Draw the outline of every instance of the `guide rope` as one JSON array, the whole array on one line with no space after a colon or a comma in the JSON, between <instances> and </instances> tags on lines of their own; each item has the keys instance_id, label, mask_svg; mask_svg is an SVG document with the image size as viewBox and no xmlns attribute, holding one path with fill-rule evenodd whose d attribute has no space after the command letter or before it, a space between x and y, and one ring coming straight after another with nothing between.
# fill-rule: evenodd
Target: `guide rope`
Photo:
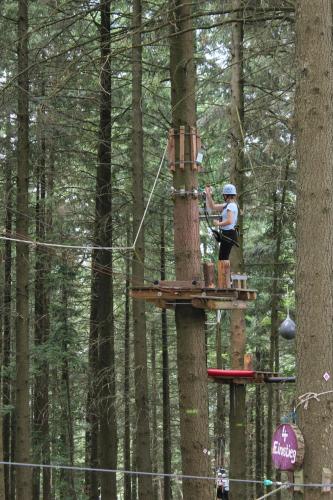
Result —
<instances>
[{"instance_id":1,"label":"guide rope","mask_svg":"<svg viewBox=\"0 0 333 500\"><path fill-rule=\"evenodd\" d=\"M167 145L164 150L160 164L151 190L148 199L145 209L138 228L137 233L131 246L112 246L108 247L88 245L75 245L56 243L46 242L35 240L30 240L22 238L17 238L10 236L1 235L0 240L9 241L27 244L33 246L60 248L79 250L89 251L90 252L95 250L118 251L135 251L135 247L141 231L149 206L160 174L167 150Z\"/></svg>"},{"instance_id":2,"label":"guide rope","mask_svg":"<svg viewBox=\"0 0 333 500\"><path fill-rule=\"evenodd\" d=\"M283 483L282 485L275 489L269 492L264 495L257 498L256 500L262 500L269 497L269 496L273 495L279 491L286 488L290 487L290 483Z\"/></svg>"},{"instance_id":3,"label":"guide rope","mask_svg":"<svg viewBox=\"0 0 333 500\"><path fill-rule=\"evenodd\" d=\"M321 402L320 401L319 397L324 395L333 393L333 390L330 390L319 393L313 392L309 392L302 395L298 397L299 401L295 407L295 411L299 406L303 405L305 411L308 407L310 400L316 400L317 402Z\"/></svg>"}]
</instances>

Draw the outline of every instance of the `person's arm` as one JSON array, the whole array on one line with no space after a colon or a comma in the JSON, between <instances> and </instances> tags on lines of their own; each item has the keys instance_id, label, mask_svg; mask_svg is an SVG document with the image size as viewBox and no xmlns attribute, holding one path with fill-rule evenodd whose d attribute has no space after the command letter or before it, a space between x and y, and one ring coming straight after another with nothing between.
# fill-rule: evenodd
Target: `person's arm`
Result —
<instances>
[{"instance_id":1,"label":"person's arm","mask_svg":"<svg viewBox=\"0 0 333 500\"><path fill-rule=\"evenodd\" d=\"M217 211L221 211L223 208L223 204L218 204L214 203L211 192L211 188L210 186L206 186L205 189L206 196L207 208L213 210Z\"/></svg>"}]
</instances>

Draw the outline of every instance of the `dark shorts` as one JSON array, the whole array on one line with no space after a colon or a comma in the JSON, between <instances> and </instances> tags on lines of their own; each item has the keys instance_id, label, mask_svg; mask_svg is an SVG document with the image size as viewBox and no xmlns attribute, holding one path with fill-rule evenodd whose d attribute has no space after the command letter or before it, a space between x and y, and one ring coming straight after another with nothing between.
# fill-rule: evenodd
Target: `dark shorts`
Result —
<instances>
[{"instance_id":1,"label":"dark shorts","mask_svg":"<svg viewBox=\"0 0 333 500\"><path fill-rule=\"evenodd\" d=\"M227 238L223 238L220 244L219 255L219 260L229 260L229 256L232 248L233 246L237 241L237 232L234 228L230 230L222 230L222 236L224 236Z\"/></svg>"}]
</instances>

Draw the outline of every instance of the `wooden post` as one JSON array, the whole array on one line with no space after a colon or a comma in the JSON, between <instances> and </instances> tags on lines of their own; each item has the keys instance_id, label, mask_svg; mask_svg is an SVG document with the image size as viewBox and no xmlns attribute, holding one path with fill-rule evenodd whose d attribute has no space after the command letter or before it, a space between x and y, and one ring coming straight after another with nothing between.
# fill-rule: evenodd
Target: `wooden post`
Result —
<instances>
[{"instance_id":1,"label":"wooden post","mask_svg":"<svg viewBox=\"0 0 333 500\"><path fill-rule=\"evenodd\" d=\"M246 353L244 356L244 370L253 370L253 355L249 353Z\"/></svg>"},{"instance_id":2,"label":"wooden post","mask_svg":"<svg viewBox=\"0 0 333 500\"><path fill-rule=\"evenodd\" d=\"M179 166L181 170L184 170L184 165L185 145L185 126L180 126L179 129Z\"/></svg>"},{"instance_id":3,"label":"wooden post","mask_svg":"<svg viewBox=\"0 0 333 500\"><path fill-rule=\"evenodd\" d=\"M208 262L203 264L203 268L204 278L205 287L210 288L215 288L214 266L214 262Z\"/></svg>"},{"instance_id":4,"label":"wooden post","mask_svg":"<svg viewBox=\"0 0 333 500\"><path fill-rule=\"evenodd\" d=\"M230 262L229 260L228 260L219 260L218 263L218 288L230 288L231 286Z\"/></svg>"},{"instance_id":5,"label":"wooden post","mask_svg":"<svg viewBox=\"0 0 333 500\"><path fill-rule=\"evenodd\" d=\"M168 161L169 167L171 171L175 171L175 143L174 130L173 128L169 130L168 145Z\"/></svg>"},{"instance_id":6,"label":"wooden post","mask_svg":"<svg viewBox=\"0 0 333 500\"><path fill-rule=\"evenodd\" d=\"M197 145L196 128L194 127L190 127L190 131L191 137L190 139L191 143L191 159L192 163L191 166L193 170L197 170L196 158L197 156Z\"/></svg>"}]
</instances>

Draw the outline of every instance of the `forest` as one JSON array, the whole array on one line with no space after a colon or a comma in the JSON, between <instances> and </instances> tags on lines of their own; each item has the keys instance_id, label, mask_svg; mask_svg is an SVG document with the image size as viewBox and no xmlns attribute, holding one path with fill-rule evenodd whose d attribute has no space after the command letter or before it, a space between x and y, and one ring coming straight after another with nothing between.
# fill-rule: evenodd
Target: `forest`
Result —
<instances>
[{"instance_id":1,"label":"forest","mask_svg":"<svg viewBox=\"0 0 333 500\"><path fill-rule=\"evenodd\" d=\"M0 259L0 500L215 500L218 474L222 470L229 482L224 498L239 500L267 498L316 500L333 497L333 129L333 5L331 0L65 0L1 0L0 121ZM209 185L217 203L223 203L222 186L231 183L237 187L239 215L239 246L231 249L231 272L246 282L245 289L233 296L230 288L219 298L218 286L207 300L206 291L189 299L179 290L188 283L192 294L203 290L204 270L214 262L216 280L219 250L211 231L215 221L204 194ZM305 446L304 463L297 463L297 470L277 469L272 458L272 438L281 423L297 429ZM258 375L251 383L243 378L224 382L207 375L207 369L242 370L247 367ZM296 323L296 334L284 335L280 325L289 318ZM168 283L175 299L166 299L161 283ZM278 383L266 383L268 378L282 378Z\"/></svg>"}]
</instances>

